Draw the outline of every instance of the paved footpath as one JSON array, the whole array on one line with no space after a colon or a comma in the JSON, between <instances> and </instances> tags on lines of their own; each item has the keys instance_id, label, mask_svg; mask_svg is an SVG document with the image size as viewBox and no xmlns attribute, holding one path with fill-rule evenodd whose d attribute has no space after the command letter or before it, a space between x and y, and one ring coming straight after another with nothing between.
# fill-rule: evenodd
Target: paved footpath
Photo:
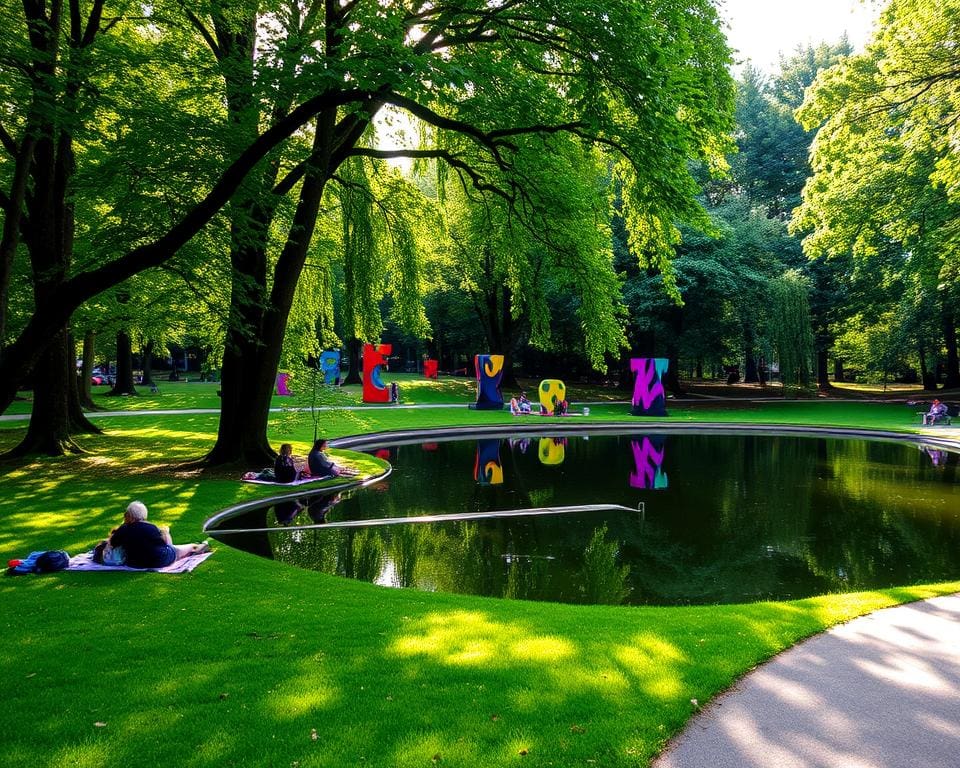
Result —
<instances>
[{"instance_id":1,"label":"paved footpath","mask_svg":"<svg viewBox=\"0 0 960 768\"><path fill-rule=\"evenodd\" d=\"M738 684L705 707L654 763L652 768L958 768L960 764L960 593L883 610L848 622L795 646L745 676Z\"/></svg>"}]
</instances>

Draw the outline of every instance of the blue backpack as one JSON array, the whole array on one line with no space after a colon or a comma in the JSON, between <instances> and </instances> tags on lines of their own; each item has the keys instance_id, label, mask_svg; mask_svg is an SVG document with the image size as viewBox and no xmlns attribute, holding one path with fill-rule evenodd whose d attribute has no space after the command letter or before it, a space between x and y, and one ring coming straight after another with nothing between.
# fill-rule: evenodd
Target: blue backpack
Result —
<instances>
[{"instance_id":1,"label":"blue backpack","mask_svg":"<svg viewBox=\"0 0 960 768\"><path fill-rule=\"evenodd\" d=\"M64 570L69 566L69 554L61 549L51 551L40 551L32 552L17 565L9 569L9 573L16 575L32 573L46 573Z\"/></svg>"}]
</instances>

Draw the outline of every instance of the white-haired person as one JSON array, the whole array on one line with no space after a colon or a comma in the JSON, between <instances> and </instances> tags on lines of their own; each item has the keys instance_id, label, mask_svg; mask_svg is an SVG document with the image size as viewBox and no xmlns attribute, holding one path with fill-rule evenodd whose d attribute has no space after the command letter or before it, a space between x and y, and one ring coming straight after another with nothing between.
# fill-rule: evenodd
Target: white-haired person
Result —
<instances>
[{"instance_id":1,"label":"white-haired person","mask_svg":"<svg viewBox=\"0 0 960 768\"><path fill-rule=\"evenodd\" d=\"M173 545L168 527L159 527L147 521L148 512L145 504L140 501L133 501L127 507L124 516L124 522L110 534L110 543L114 548L122 547L125 554L125 565L136 568L162 568L170 565L176 561L197 553L209 551L209 547L206 543L179 545Z\"/></svg>"}]
</instances>

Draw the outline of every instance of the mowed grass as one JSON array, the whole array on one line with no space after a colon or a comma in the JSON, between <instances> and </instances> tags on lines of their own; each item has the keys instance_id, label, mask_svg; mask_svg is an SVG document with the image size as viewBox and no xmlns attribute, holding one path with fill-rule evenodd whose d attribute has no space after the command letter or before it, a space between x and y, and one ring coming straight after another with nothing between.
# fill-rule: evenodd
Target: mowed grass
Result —
<instances>
[{"instance_id":1,"label":"mowed grass","mask_svg":"<svg viewBox=\"0 0 960 768\"><path fill-rule=\"evenodd\" d=\"M5 640L0 646L0 676L6 695L0 714L0 764L48 766L494 766L644 766L699 706L763 659L838 621L884 606L959 590L959 582L779 603L687 608L586 607L507 601L387 589L307 571L220 547L197 571L179 576L67 572L49 576L5 578L0 585ZM197 540L203 521L217 510L276 489L244 485L227 471L201 475L178 466L208 450L216 433L217 415L100 417L105 435L79 438L89 453L81 458L39 459L24 466L3 464L0 479L0 542L7 558L46 548L88 549L116 523L130 498L144 499L155 522L170 524L177 541ZM671 406L669 422L822 424L905 431L916 429L911 408L859 403L765 403L760 406L718 407ZM317 414L317 430L332 437L389 429L518 423L508 415L461 408L332 410ZM303 453L313 436L313 417L307 410L276 414L270 429L273 443L288 439ZM639 423L624 405L597 405L587 421ZM22 421L0 430L0 447L11 447L22 434ZM341 458L375 472L374 460L344 453Z\"/></svg>"}]
</instances>

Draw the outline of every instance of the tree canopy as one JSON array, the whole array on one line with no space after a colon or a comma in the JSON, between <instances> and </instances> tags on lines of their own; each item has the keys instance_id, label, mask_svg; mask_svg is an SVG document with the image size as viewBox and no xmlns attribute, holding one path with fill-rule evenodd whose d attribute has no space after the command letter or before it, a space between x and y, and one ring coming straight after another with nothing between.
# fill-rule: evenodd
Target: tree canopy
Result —
<instances>
[{"instance_id":1,"label":"tree canopy","mask_svg":"<svg viewBox=\"0 0 960 768\"><path fill-rule=\"evenodd\" d=\"M260 367L275 366L295 290L313 238L320 200L341 166L351 155L381 158L401 154L437 160L467 189L499 197L512 211L532 211L539 187L556 181L538 172L537 155L547 137L564 133L605 154L621 180L631 247L639 258L665 265L680 221L705 223L689 161L718 165L731 127L732 87L729 51L710 0L531 2L295 2L208 3L194 8L173 1L144 7L94 0L87 8L78 0L29 0L20 14L5 6L3 72L5 113L1 127L5 264L25 253L53 255L57 268L36 293L33 307L8 330L0 356L4 406L82 303L144 271L168 263L230 203L234 289L249 286L236 257L249 223L273 197L295 196L287 239L272 256L272 285L249 297L268 306L259 331L274 351ZM96 160L111 160L115 134L129 137L125 125L135 126L144 167L130 171L147 197L169 187L159 177L179 179L173 195L159 199L150 227L122 227L111 251L78 264L63 249L93 232L97 213L121 210L123 189L99 188L113 198L79 206L77 181ZM376 114L388 105L406 112L425 126L423 143L416 150L382 151L361 140ZM60 194L34 197L47 147L59 170ZM57 222L58 242L33 243L18 236L45 216ZM150 78L134 78L147 96L138 102L120 72L150 72ZM68 144L76 148L67 154L53 151Z\"/></svg>"}]
</instances>

